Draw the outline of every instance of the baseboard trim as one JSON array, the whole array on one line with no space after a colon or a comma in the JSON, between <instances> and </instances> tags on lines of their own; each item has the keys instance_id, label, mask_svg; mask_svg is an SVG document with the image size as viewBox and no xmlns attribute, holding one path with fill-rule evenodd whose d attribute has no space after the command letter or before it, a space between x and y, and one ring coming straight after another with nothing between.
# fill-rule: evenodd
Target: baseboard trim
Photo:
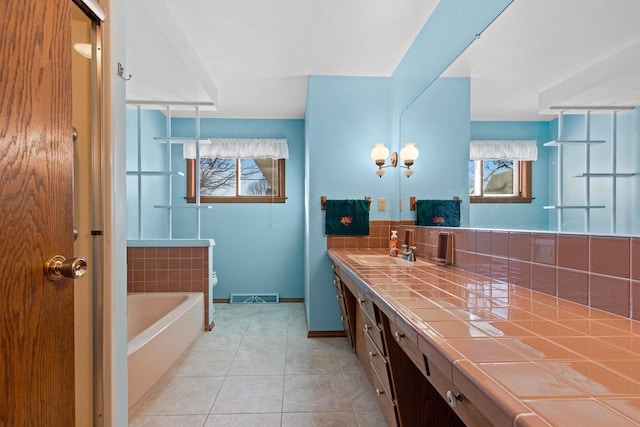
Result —
<instances>
[{"instance_id":1,"label":"baseboard trim","mask_svg":"<svg viewBox=\"0 0 640 427\"><path fill-rule=\"evenodd\" d=\"M278 300L282 303L299 303L304 302L304 298L281 298ZM214 298L212 303L229 303L230 299L228 298Z\"/></svg>"},{"instance_id":2,"label":"baseboard trim","mask_svg":"<svg viewBox=\"0 0 640 427\"><path fill-rule=\"evenodd\" d=\"M342 337L346 337L346 335L345 331L308 331L308 333L307 337L310 338L323 338Z\"/></svg>"},{"instance_id":3,"label":"baseboard trim","mask_svg":"<svg viewBox=\"0 0 640 427\"><path fill-rule=\"evenodd\" d=\"M304 298L281 298L278 300L282 303L299 303L304 302Z\"/></svg>"}]
</instances>

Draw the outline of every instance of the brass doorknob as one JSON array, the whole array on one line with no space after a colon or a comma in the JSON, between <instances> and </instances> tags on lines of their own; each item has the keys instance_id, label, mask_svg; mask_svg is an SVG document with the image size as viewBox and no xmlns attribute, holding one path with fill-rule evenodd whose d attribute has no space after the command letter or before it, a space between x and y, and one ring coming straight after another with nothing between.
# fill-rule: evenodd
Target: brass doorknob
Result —
<instances>
[{"instance_id":1,"label":"brass doorknob","mask_svg":"<svg viewBox=\"0 0 640 427\"><path fill-rule=\"evenodd\" d=\"M84 276L87 270L87 262L84 257L74 258L68 260L60 255L56 255L47 261L44 266L44 273L47 279L51 281L58 281L64 277L75 279Z\"/></svg>"}]
</instances>

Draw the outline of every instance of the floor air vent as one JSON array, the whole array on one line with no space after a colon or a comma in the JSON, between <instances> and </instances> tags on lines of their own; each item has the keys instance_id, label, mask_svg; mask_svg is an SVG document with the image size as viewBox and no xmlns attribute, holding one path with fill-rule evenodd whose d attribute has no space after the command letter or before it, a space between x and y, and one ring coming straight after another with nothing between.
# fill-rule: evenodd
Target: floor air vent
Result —
<instances>
[{"instance_id":1,"label":"floor air vent","mask_svg":"<svg viewBox=\"0 0 640 427\"><path fill-rule=\"evenodd\" d=\"M262 304L269 303L279 303L279 293L266 293L262 294L230 294L230 303L246 304L247 303L258 303Z\"/></svg>"}]
</instances>

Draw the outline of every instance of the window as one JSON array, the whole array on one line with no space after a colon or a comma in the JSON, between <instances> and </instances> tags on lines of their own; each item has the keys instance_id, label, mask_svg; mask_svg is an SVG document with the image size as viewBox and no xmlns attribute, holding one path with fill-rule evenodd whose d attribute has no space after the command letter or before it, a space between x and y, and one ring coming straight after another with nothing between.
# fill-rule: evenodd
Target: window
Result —
<instances>
[{"instance_id":1,"label":"window","mask_svg":"<svg viewBox=\"0 0 640 427\"><path fill-rule=\"evenodd\" d=\"M200 191L202 203L285 203L285 159L236 159L202 158L200 162ZM187 159L187 202L195 202L195 159Z\"/></svg>"},{"instance_id":2,"label":"window","mask_svg":"<svg viewBox=\"0 0 640 427\"><path fill-rule=\"evenodd\" d=\"M288 156L287 140L263 139L211 139L200 142L199 152L197 156L195 143L184 144L183 152L187 163L187 201L192 203L196 201L196 157L200 158L200 175L199 179L201 203L284 203L286 199L285 192L285 160Z\"/></svg>"},{"instance_id":3,"label":"window","mask_svg":"<svg viewBox=\"0 0 640 427\"><path fill-rule=\"evenodd\" d=\"M533 160L537 159L537 150L535 141L471 141L469 172L469 191L471 203L530 203L532 199L531 173Z\"/></svg>"},{"instance_id":4,"label":"window","mask_svg":"<svg viewBox=\"0 0 640 427\"><path fill-rule=\"evenodd\" d=\"M531 161L499 160L469 160L470 203L530 203L532 199L531 194Z\"/></svg>"}]
</instances>

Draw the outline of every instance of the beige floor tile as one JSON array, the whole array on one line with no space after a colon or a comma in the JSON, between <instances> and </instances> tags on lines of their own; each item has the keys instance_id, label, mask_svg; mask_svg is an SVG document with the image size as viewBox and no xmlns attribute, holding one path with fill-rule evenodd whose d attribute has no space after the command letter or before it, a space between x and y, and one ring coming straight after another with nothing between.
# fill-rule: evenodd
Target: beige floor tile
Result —
<instances>
[{"instance_id":1,"label":"beige floor tile","mask_svg":"<svg viewBox=\"0 0 640 427\"><path fill-rule=\"evenodd\" d=\"M347 389L348 386L346 378L342 375L286 375L285 380L284 397L283 408L284 412L334 411L352 411L353 409Z\"/></svg>"},{"instance_id":2,"label":"beige floor tile","mask_svg":"<svg viewBox=\"0 0 640 427\"><path fill-rule=\"evenodd\" d=\"M178 415L176 416L137 416L129 425L129 427L203 427L207 419L207 415Z\"/></svg>"},{"instance_id":3,"label":"beige floor tile","mask_svg":"<svg viewBox=\"0 0 640 427\"><path fill-rule=\"evenodd\" d=\"M210 414L204 427L281 427L281 413L250 414Z\"/></svg>"},{"instance_id":4,"label":"beige floor tile","mask_svg":"<svg viewBox=\"0 0 640 427\"><path fill-rule=\"evenodd\" d=\"M236 355L227 374L231 376L246 375L283 375L285 372L285 350L271 350L245 351L239 350Z\"/></svg>"},{"instance_id":5,"label":"beige floor tile","mask_svg":"<svg viewBox=\"0 0 640 427\"><path fill-rule=\"evenodd\" d=\"M217 330L215 327L214 330L210 332L202 334L195 343L192 351L212 351L219 350L232 351L238 349L242 341L244 333L233 330Z\"/></svg>"},{"instance_id":6,"label":"beige floor tile","mask_svg":"<svg viewBox=\"0 0 640 427\"><path fill-rule=\"evenodd\" d=\"M313 350L287 348L286 361L286 375L296 375L303 374L307 375L316 374L342 374L341 366L336 362L336 356L333 348Z\"/></svg>"},{"instance_id":7,"label":"beige floor tile","mask_svg":"<svg viewBox=\"0 0 640 427\"><path fill-rule=\"evenodd\" d=\"M211 411L212 414L233 413L258 413L281 412L282 410L284 376L230 376L225 379Z\"/></svg>"},{"instance_id":8,"label":"beige floor tile","mask_svg":"<svg viewBox=\"0 0 640 427\"><path fill-rule=\"evenodd\" d=\"M246 331L249 334L286 334L288 329L288 320L286 317L283 319L273 319L259 320L254 317L249 324Z\"/></svg>"},{"instance_id":9,"label":"beige floor tile","mask_svg":"<svg viewBox=\"0 0 640 427\"><path fill-rule=\"evenodd\" d=\"M381 411L356 411L355 415L357 419L359 427L389 427Z\"/></svg>"},{"instance_id":10,"label":"beige floor tile","mask_svg":"<svg viewBox=\"0 0 640 427\"><path fill-rule=\"evenodd\" d=\"M358 427L357 421L354 412L303 412L299 413L282 413L282 427Z\"/></svg>"},{"instance_id":11,"label":"beige floor tile","mask_svg":"<svg viewBox=\"0 0 640 427\"><path fill-rule=\"evenodd\" d=\"M208 414L224 380L222 377L170 377L140 410L140 415L177 415L200 414Z\"/></svg>"},{"instance_id":12,"label":"beige floor tile","mask_svg":"<svg viewBox=\"0 0 640 427\"><path fill-rule=\"evenodd\" d=\"M137 427L263 427L364 426L371 427L386 426L363 368L346 338L308 338L304 308L302 303L288 304L217 304L214 319L216 326L212 332L204 334L197 340L191 352L180 362L170 378L161 385L130 425Z\"/></svg>"},{"instance_id":13,"label":"beige floor tile","mask_svg":"<svg viewBox=\"0 0 640 427\"><path fill-rule=\"evenodd\" d=\"M285 350L287 342L286 338L286 334L281 331L272 331L265 333L252 333L246 332L243 337L238 349L244 351L276 350Z\"/></svg>"},{"instance_id":14,"label":"beige floor tile","mask_svg":"<svg viewBox=\"0 0 640 427\"><path fill-rule=\"evenodd\" d=\"M184 358L179 364L173 374L173 376L226 376L233 361L237 351L193 351Z\"/></svg>"},{"instance_id":15,"label":"beige floor tile","mask_svg":"<svg viewBox=\"0 0 640 427\"><path fill-rule=\"evenodd\" d=\"M215 325L214 332L217 328L217 330L231 331L232 330L238 332L238 333L246 331L250 323L251 318L243 317L214 317L214 321Z\"/></svg>"},{"instance_id":16,"label":"beige floor tile","mask_svg":"<svg viewBox=\"0 0 640 427\"><path fill-rule=\"evenodd\" d=\"M373 387L366 376L363 370L362 374L349 375L345 375L347 382L347 390L354 410L359 411L375 411L380 410L378 403L378 400Z\"/></svg>"}]
</instances>

